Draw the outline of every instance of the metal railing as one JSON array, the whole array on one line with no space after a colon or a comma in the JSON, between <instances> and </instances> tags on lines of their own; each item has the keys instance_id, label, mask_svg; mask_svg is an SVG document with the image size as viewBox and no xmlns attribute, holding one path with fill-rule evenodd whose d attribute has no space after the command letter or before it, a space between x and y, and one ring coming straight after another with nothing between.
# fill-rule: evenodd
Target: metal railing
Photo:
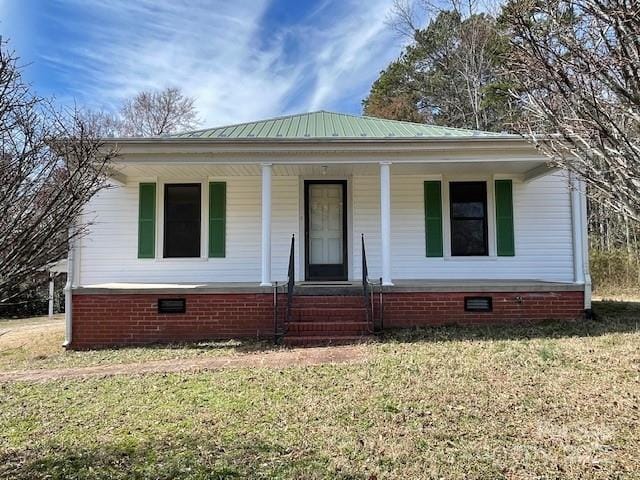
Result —
<instances>
[{"instance_id":1,"label":"metal railing","mask_svg":"<svg viewBox=\"0 0 640 480\"><path fill-rule=\"evenodd\" d=\"M368 272L364 234L361 234L362 277L363 297L365 304L367 321L372 323L375 331L381 331L383 328L383 295L382 278L379 279L379 283L371 282L368 276ZM375 304L374 300L376 287L378 287L379 300L378 305L379 306L378 317L375 316Z\"/></svg>"},{"instance_id":2,"label":"metal railing","mask_svg":"<svg viewBox=\"0 0 640 480\"><path fill-rule=\"evenodd\" d=\"M286 319L287 323L291 322L291 308L293 296L295 285L295 267L294 260L295 238L295 234L292 234L288 269L287 292L287 300Z\"/></svg>"},{"instance_id":3,"label":"metal railing","mask_svg":"<svg viewBox=\"0 0 640 480\"><path fill-rule=\"evenodd\" d=\"M292 235L290 250L288 270L288 278L286 284L280 284L277 282L274 283L273 292L274 297L273 301L274 333L274 340L276 344L279 344L286 333L288 323L291 321L291 307L294 289L295 287L295 267L294 263L295 259L294 251L295 247L295 235ZM279 301L278 299L279 287L285 286L286 285L287 300L284 318L280 313Z\"/></svg>"}]
</instances>

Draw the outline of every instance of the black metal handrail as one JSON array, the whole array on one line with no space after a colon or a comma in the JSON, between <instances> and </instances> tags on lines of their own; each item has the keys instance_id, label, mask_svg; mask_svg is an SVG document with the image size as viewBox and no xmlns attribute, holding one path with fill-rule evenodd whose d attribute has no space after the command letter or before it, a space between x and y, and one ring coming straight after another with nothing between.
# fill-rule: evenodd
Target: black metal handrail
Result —
<instances>
[{"instance_id":1,"label":"black metal handrail","mask_svg":"<svg viewBox=\"0 0 640 480\"><path fill-rule=\"evenodd\" d=\"M372 305L369 298L369 290L368 271L365 245L364 234L361 234L361 246L362 268L362 275L363 297L365 303L366 311L367 322L371 321L372 317L372 313L371 309Z\"/></svg>"},{"instance_id":2,"label":"black metal handrail","mask_svg":"<svg viewBox=\"0 0 640 480\"><path fill-rule=\"evenodd\" d=\"M280 343L286 332L288 324L291 320L291 307L295 282L295 267L294 263L295 235L292 235L289 259L288 272L288 278L286 283L287 289L287 302L284 320L279 311L278 292L279 282L274 282L274 337L275 343Z\"/></svg>"},{"instance_id":3,"label":"black metal handrail","mask_svg":"<svg viewBox=\"0 0 640 480\"><path fill-rule=\"evenodd\" d=\"M361 234L362 256L362 275L363 295L366 311L367 322L372 322L375 331L381 331L383 327L383 295L382 278L380 278L378 284L370 281L368 275L368 271L364 234ZM379 308L378 317L376 320L375 311L375 304L374 299L375 291L375 287L379 287Z\"/></svg>"},{"instance_id":4,"label":"black metal handrail","mask_svg":"<svg viewBox=\"0 0 640 480\"><path fill-rule=\"evenodd\" d=\"M290 252L288 270L287 295L287 306L286 317L287 323L291 322L291 307L295 284L295 267L294 263L295 241L295 234L292 234Z\"/></svg>"}]
</instances>

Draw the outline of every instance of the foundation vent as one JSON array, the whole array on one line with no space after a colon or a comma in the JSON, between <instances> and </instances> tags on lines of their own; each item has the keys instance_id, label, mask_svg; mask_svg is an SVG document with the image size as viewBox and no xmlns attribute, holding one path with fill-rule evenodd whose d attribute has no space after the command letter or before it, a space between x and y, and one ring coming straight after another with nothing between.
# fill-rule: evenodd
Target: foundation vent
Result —
<instances>
[{"instance_id":1,"label":"foundation vent","mask_svg":"<svg viewBox=\"0 0 640 480\"><path fill-rule=\"evenodd\" d=\"M158 314L175 314L186 313L186 299L182 298L177 299L158 299Z\"/></svg>"},{"instance_id":2,"label":"foundation vent","mask_svg":"<svg viewBox=\"0 0 640 480\"><path fill-rule=\"evenodd\" d=\"M464 302L464 307L465 311L472 312L492 312L492 297L465 297Z\"/></svg>"}]
</instances>

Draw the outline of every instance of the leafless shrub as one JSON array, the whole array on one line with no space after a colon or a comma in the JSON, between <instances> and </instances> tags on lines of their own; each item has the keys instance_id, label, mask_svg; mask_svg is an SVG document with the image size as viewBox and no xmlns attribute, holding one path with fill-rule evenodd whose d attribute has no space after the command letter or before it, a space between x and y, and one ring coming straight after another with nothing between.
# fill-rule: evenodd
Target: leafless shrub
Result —
<instances>
[{"instance_id":1,"label":"leafless shrub","mask_svg":"<svg viewBox=\"0 0 640 480\"><path fill-rule=\"evenodd\" d=\"M106 148L97 136L95 127L76 112L59 112L48 102L32 94L23 79L14 53L8 50L6 42L0 43L0 302L7 302L21 294L28 279L49 263L65 256L71 239L83 234L86 226L79 223L80 214L87 201L104 187L110 162L117 152Z\"/></svg>"}]
</instances>

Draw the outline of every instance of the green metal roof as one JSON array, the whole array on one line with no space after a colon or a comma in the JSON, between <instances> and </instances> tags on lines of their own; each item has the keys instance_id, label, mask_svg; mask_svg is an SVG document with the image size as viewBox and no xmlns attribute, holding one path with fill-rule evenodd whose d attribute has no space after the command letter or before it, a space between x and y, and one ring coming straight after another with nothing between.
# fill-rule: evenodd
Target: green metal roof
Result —
<instances>
[{"instance_id":1,"label":"green metal roof","mask_svg":"<svg viewBox=\"0 0 640 480\"><path fill-rule=\"evenodd\" d=\"M497 133L438 126L364 116L359 116L323 111L313 112L286 116L246 123L200 130L171 135L172 138L231 139L351 139L358 138L379 139L402 138L400 139L437 138L450 137L454 138L475 137L500 137L505 135Z\"/></svg>"}]
</instances>

